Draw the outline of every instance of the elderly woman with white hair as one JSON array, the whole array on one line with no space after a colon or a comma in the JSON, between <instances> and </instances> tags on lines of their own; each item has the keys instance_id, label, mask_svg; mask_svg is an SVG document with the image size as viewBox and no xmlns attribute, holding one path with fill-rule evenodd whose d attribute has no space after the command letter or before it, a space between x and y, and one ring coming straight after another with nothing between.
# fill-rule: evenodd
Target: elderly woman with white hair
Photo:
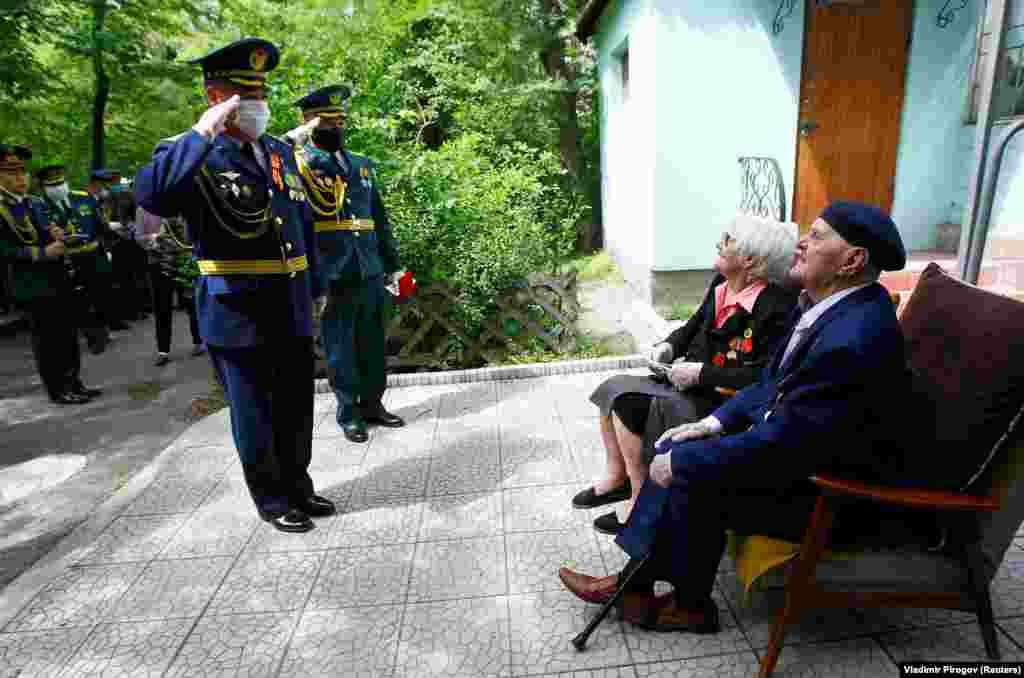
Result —
<instances>
[{"instance_id":1,"label":"elderly woman with white hair","mask_svg":"<svg viewBox=\"0 0 1024 678\"><path fill-rule=\"evenodd\" d=\"M688 322L650 350L652 362L672 365L662 376L619 375L606 380L593 393L590 400L600 408L600 429L607 455L606 476L572 498L574 508L588 509L626 500L625 520L645 479L657 437L668 428L705 417L725 399L715 388L740 389L754 382L786 331L786 324L796 300L796 291L782 286L792 262L798 237L797 225L740 214L723 229L715 265L717 272L702 304ZM593 521L597 531L616 535L624 524L614 510Z\"/></svg>"}]
</instances>

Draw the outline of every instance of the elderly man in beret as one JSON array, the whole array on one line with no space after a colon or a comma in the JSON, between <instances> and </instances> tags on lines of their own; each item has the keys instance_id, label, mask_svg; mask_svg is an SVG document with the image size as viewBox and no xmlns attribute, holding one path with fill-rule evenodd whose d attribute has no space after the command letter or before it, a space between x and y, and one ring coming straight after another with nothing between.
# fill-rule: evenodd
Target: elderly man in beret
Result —
<instances>
[{"instance_id":1,"label":"elderly man in beret","mask_svg":"<svg viewBox=\"0 0 1024 678\"><path fill-rule=\"evenodd\" d=\"M558 574L566 587L585 602L604 603L629 576L623 607L626 620L651 630L711 633L719 630L718 612L710 594L726 543L726 530L799 541L817 493L807 477L824 472L877 481L892 462L904 433L895 414L910 388L903 338L889 294L877 281L882 270L901 270L907 256L893 220L876 207L841 201L828 207L798 242L790 277L804 287L789 330L760 379L700 421L668 430L656 444L657 452L632 514L616 543L631 557L621 574L595 578L562 568ZM655 597L652 584L660 579L672 583L673 593ZM846 528L858 533L857 516L847 516Z\"/></svg>"}]
</instances>

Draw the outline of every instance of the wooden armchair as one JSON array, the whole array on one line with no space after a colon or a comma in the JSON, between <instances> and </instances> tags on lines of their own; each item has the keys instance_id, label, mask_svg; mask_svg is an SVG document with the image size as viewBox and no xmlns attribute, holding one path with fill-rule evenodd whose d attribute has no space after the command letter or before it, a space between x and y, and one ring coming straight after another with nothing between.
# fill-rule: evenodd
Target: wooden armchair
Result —
<instances>
[{"instance_id":1,"label":"wooden armchair","mask_svg":"<svg viewBox=\"0 0 1024 678\"><path fill-rule=\"evenodd\" d=\"M989 585L1024 518L1024 366L1024 338L1010 328L1024 326L1024 305L952 279L932 263L925 271L901 318L907 341L909 358L934 407L935 444L923 445L919 458L907 451L915 481L932 488L946 473L960 490L955 492L877 486L823 475L811 477L821 492L804 534L799 552L785 567L785 600L776 617L758 675L771 676L780 655L787 625L797 619L802 609L904 607L957 609L976 613L989 659L1000 659ZM853 501L878 502L892 506L935 512L944 530L943 546L934 550L915 546L867 548L850 559L823 560L838 506Z\"/></svg>"}]
</instances>

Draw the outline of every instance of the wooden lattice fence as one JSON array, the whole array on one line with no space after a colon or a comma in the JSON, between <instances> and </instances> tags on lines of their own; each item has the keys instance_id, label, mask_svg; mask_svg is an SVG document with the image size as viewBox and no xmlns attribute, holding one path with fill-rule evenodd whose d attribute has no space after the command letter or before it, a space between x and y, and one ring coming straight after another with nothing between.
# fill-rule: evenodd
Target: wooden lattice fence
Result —
<instances>
[{"instance_id":1,"label":"wooden lattice fence","mask_svg":"<svg viewBox=\"0 0 1024 678\"><path fill-rule=\"evenodd\" d=\"M495 299L496 311L482 320L480 336L471 336L451 316L451 309L459 303L457 291L442 283L419 286L412 302L397 306L386 329L389 343L401 346L397 354L388 356L388 367L394 369L451 367L451 337L457 338L462 346L456 367L498 362L506 351L525 348L532 338L536 338L551 352L563 352L573 348L577 336L576 323L580 310L576 286L576 275L574 271L560 277L533 275L526 282L498 293Z\"/></svg>"}]
</instances>

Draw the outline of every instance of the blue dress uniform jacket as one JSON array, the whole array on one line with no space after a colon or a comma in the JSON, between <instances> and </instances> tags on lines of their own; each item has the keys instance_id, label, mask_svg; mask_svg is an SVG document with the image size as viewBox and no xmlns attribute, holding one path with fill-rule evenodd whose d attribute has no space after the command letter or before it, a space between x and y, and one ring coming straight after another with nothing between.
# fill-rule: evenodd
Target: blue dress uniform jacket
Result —
<instances>
[{"instance_id":1,"label":"blue dress uniform jacket","mask_svg":"<svg viewBox=\"0 0 1024 678\"><path fill-rule=\"evenodd\" d=\"M322 279L326 288L332 280L366 280L399 270L399 257L386 211L376 185L376 172L373 163L367 157L341 150L348 166L348 172L334 155L308 144L296 153L307 191L311 192L321 263ZM319 210L316 198L317 191L331 191L338 177L343 183L344 199L342 209L334 216Z\"/></svg>"},{"instance_id":2,"label":"blue dress uniform jacket","mask_svg":"<svg viewBox=\"0 0 1024 678\"><path fill-rule=\"evenodd\" d=\"M267 164L265 171L253 158L244 155L240 142L223 134L210 141L193 130L160 143L155 150L152 162L139 170L135 185L138 205L162 217L184 216L201 274L195 286L197 313L201 335L208 344L226 347L256 346L273 336L312 337L312 300L322 295L312 216L300 183L291 146L265 134L256 142L261 145ZM258 218L266 212L266 219L256 224L241 221L233 210Z\"/></svg>"},{"instance_id":3,"label":"blue dress uniform jacket","mask_svg":"<svg viewBox=\"0 0 1024 678\"><path fill-rule=\"evenodd\" d=\"M877 481L896 460L904 435L899 429L899 403L908 397L910 386L902 336L891 301L882 285L874 284L857 291L827 310L804 335L784 364L781 360L800 313L795 310L791 328L757 383L747 387L712 413L724 425L723 437L676 443L664 443L660 452L671 450L673 484L665 489L647 480L626 525L615 542L635 559L653 554L652 575L678 585L681 604L696 606L708 598L725 544L725 529L798 541L817 492L807 479L813 473L824 472ZM857 513L839 515L846 529L857 535L869 519L856 507ZM876 529L878 517L872 514L870 528Z\"/></svg>"}]
</instances>

